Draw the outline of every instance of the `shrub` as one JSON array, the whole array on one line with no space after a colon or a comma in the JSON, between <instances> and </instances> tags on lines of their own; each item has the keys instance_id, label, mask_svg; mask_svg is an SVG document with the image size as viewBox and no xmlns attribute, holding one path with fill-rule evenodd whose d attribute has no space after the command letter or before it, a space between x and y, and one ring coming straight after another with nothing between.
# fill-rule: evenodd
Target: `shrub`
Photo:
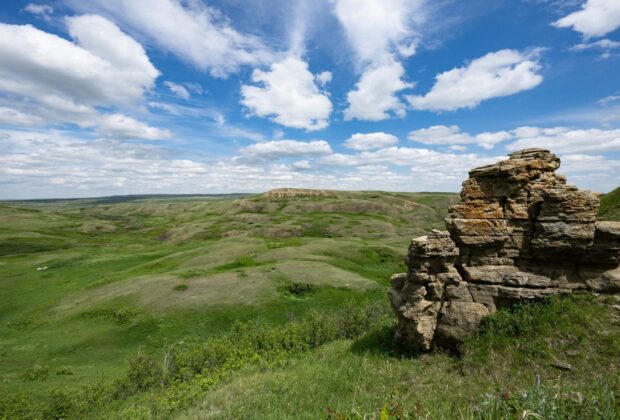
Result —
<instances>
[{"instance_id":1,"label":"shrub","mask_svg":"<svg viewBox=\"0 0 620 420\"><path fill-rule=\"evenodd\" d=\"M174 291L185 291L190 287L186 284L182 283L175 286L173 288Z\"/></svg>"},{"instance_id":2,"label":"shrub","mask_svg":"<svg viewBox=\"0 0 620 420\"><path fill-rule=\"evenodd\" d=\"M43 417L46 419L63 419L69 416L73 409L73 404L72 400L68 395L61 391L53 390L50 394L48 403L43 412Z\"/></svg>"},{"instance_id":3,"label":"shrub","mask_svg":"<svg viewBox=\"0 0 620 420\"><path fill-rule=\"evenodd\" d=\"M134 317L138 315L138 311L133 309L127 309L123 308L117 309L111 309L108 308L104 309L97 309L89 311L83 312L81 315L82 317L92 319L102 319L113 322L120 325L125 324L131 321Z\"/></svg>"},{"instance_id":4,"label":"shrub","mask_svg":"<svg viewBox=\"0 0 620 420\"><path fill-rule=\"evenodd\" d=\"M22 378L29 381L42 380L46 379L49 375L49 371L48 367L39 365L38 364L30 368L26 369L22 374Z\"/></svg>"},{"instance_id":5,"label":"shrub","mask_svg":"<svg viewBox=\"0 0 620 420\"><path fill-rule=\"evenodd\" d=\"M73 371L68 367L64 366L59 368L58 368L55 373L57 375L73 375Z\"/></svg>"},{"instance_id":6,"label":"shrub","mask_svg":"<svg viewBox=\"0 0 620 420\"><path fill-rule=\"evenodd\" d=\"M147 390L160 383L161 378L161 374L154 360L139 350L135 356L129 360L127 373L124 378L116 382L116 398L129 396L138 392Z\"/></svg>"},{"instance_id":7,"label":"shrub","mask_svg":"<svg viewBox=\"0 0 620 420\"><path fill-rule=\"evenodd\" d=\"M285 291L289 294L299 297L312 292L316 290L316 286L309 283L304 283L290 282L285 285Z\"/></svg>"}]
</instances>

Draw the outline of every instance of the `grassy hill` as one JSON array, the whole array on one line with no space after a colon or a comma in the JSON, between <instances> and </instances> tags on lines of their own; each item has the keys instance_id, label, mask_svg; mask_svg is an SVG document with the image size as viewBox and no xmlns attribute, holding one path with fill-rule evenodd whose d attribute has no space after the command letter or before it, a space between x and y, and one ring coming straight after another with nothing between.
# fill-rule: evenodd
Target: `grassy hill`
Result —
<instances>
[{"instance_id":1,"label":"grassy hill","mask_svg":"<svg viewBox=\"0 0 620 420\"><path fill-rule=\"evenodd\" d=\"M599 219L604 220L609 220L616 221L620 220L620 186L614 190L606 194L601 197L601 205L599 209Z\"/></svg>"},{"instance_id":2,"label":"grassy hill","mask_svg":"<svg viewBox=\"0 0 620 420\"><path fill-rule=\"evenodd\" d=\"M485 332L468 343L462 358L443 354L418 356L404 354L391 341L394 325L385 297L390 274L404 270L403 258L410 239L442 226L448 205L459 199L456 194L359 192L332 192L319 196L241 196L141 197L0 203L0 383L0 418L154 418L171 417L208 418L370 418L387 413L395 418L436 417L515 413L528 407L567 413L579 413L587 416L617 414L619 327L612 300L575 298L498 315ZM542 377L542 385L533 388L536 375Z\"/></svg>"}]
</instances>

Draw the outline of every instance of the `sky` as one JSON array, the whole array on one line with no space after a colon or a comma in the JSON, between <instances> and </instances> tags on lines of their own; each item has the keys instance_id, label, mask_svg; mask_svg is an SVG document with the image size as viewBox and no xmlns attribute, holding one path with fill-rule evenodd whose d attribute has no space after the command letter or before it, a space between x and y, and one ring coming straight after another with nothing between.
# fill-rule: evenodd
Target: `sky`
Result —
<instances>
[{"instance_id":1,"label":"sky","mask_svg":"<svg viewBox=\"0 0 620 420\"><path fill-rule=\"evenodd\" d=\"M0 2L0 199L59 198L132 194L260 192L283 186L343 190L458 191L469 169L503 159L509 152L532 147L548 148L562 159L561 171L576 186L606 193L620 185L620 0L236 0L55 0L36 2L13 0Z\"/></svg>"}]
</instances>

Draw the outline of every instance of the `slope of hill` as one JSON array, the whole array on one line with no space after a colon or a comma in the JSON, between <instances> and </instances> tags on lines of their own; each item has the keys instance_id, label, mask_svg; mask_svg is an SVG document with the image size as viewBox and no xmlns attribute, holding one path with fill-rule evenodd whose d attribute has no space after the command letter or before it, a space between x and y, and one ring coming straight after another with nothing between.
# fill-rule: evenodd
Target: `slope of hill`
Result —
<instances>
[{"instance_id":1,"label":"slope of hill","mask_svg":"<svg viewBox=\"0 0 620 420\"><path fill-rule=\"evenodd\" d=\"M601 197L601 203L599 211L599 218L602 220L607 220L616 221L620 220L620 186L614 190L606 194Z\"/></svg>"},{"instance_id":2,"label":"slope of hill","mask_svg":"<svg viewBox=\"0 0 620 420\"><path fill-rule=\"evenodd\" d=\"M386 292L390 274L404 270L403 255L411 238L442 227L447 207L458 199L458 195L433 193L330 192L319 195L284 193L228 198L200 197L146 197L108 200L5 203L0 205L0 380L4 389L0 398L0 418L159 418L172 416L232 418L354 418L387 415L451 417L459 413L472 418L494 409L497 416L531 408L550 410L560 383L557 414L578 413L586 417L617 413L619 329L617 312L610 302L577 297L535 310L526 308L490 322L488 331L468 344L464 360L448 355L405 356L391 343L395 323L387 305ZM537 374L543 377L543 388L531 388Z\"/></svg>"},{"instance_id":3,"label":"slope of hill","mask_svg":"<svg viewBox=\"0 0 620 420\"><path fill-rule=\"evenodd\" d=\"M409 194L366 192L335 192L326 197L294 197L271 198L262 194L240 198L192 197L155 197L43 201L0 204L0 375L4 389L32 393L43 399L51 389L76 389L96 378L114 378L125 370L125 360L139 348L147 352L159 351L164 344L188 336L203 338L227 331L234 320L258 320L268 323L285 321L291 317L301 317L311 309L330 311L338 309L344 301L382 301L389 274L402 268L402 255L410 238L442 225L446 207L458 198L453 194ZM45 380L29 381L27 371L43 368ZM55 374L67 370L71 375Z\"/></svg>"}]
</instances>

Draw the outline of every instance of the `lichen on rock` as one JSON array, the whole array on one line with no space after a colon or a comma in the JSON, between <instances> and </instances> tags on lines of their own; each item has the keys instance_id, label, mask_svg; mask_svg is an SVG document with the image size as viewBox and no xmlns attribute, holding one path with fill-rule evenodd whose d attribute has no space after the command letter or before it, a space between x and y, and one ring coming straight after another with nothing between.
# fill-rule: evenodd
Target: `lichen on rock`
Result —
<instances>
[{"instance_id":1,"label":"lichen on rock","mask_svg":"<svg viewBox=\"0 0 620 420\"><path fill-rule=\"evenodd\" d=\"M434 231L411 242L408 255L408 273L393 275L389 298L398 319L397 338L414 350L427 351L434 347L456 349L464 336L476 330L484 317L501 308L523 301L540 300L557 294L567 294L579 289L601 292L620 292L620 222L597 222L596 216L600 202L598 194L567 185L565 177L555 173L561 160L549 151L541 149L526 149L509 155L509 159L471 170L461 192L461 202L451 207L446 218L447 231Z\"/></svg>"}]
</instances>

